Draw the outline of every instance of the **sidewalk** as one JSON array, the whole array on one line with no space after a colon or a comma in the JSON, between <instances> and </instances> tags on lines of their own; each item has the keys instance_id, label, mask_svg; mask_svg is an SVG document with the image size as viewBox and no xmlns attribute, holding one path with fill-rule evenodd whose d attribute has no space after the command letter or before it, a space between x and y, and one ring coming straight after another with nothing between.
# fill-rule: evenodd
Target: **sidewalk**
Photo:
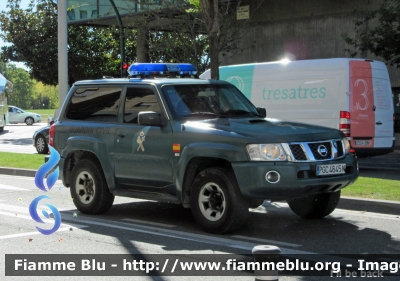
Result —
<instances>
[{"instance_id":1,"label":"sidewalk","mask_svg":"<svg viewBox=\"0 0 400 281\"><path fill-rule=\"evenodd\" d=\"M400 174L400 148L399 146L395 147L395 148L394 152L384 155L377 156L364 158L358 158L359 166L361 168L373 168L379 170L385 169L386 170L390 170L399 171Z\"/></svg>"}]
</instances>

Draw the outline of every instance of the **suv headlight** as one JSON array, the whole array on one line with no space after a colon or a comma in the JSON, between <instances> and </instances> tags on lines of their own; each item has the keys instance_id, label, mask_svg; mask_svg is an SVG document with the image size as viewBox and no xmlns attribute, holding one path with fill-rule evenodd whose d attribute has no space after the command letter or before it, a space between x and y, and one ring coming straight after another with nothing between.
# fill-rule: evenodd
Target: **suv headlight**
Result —
<instances>
[{"instance_id":1,"label":"suv headlight","mask_svg":"<svg viewBox=\"0 0 400 281\"><path fill-rule=\"evenodd\" d=\"M344 144L345 153L346 155L350 153L350 143L349 141L346 137L342 139L342 140Z\"/></svg>"},{"instance_id":2,"label":"suv headlight","mask_svg":"<svg viewBox=\"0 0 400 281\"><path fill-rule=\"evenodd\" d=\"M285 161L287 160L287 156L281 144L250 144L246 146L247 151L252 161Z\"/></svg>"}]
</instances>

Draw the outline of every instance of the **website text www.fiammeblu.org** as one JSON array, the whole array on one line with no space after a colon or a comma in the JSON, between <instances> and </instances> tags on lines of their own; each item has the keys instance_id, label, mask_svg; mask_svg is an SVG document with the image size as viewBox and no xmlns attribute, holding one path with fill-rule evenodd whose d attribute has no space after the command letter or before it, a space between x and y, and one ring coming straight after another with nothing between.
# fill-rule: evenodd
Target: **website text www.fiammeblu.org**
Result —
<instances>
[{"instance_id":1,"label":"website text www.fiammeblu.org","mask_svg":"<svg viewBox=\"0 0 400 281\"><path fill-rule=\"evenodd\" d=\"M156 254L143 255L139 254L125 255L92 255L86 254L82 255L56 254L47 255L19 254L6 254L5 265L5 276L150 276L250 276L262 271L264 275L280 273L278 275L317 276L353 277L357 276L366 277L400 276L399 255L384 259L378 257L368 260L362 255L343 258L323 255L299 255L288 257L278 256L256 261L252 255L214 254L201 254L197 255L179 254L174 255Z\"/></svg>"}]
</instances>

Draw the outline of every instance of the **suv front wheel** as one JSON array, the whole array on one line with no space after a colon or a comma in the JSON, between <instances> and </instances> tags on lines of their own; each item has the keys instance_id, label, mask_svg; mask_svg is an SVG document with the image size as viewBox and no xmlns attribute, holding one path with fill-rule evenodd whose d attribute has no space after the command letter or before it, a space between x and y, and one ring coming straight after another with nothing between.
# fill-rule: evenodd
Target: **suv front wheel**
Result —
<instances>
[{"instance_id":1,"label":"suv front wheel","mask_svg":"<svg viewBox=\"0 0 400 281\"><path fill-rule=\"evenodd\" d=\"M71 196L75 205L78 210L85 214L101 214L107 212L111 207L114 200L114 195L109 191L103 172L99 163L95 161L85 159L79 161L74 167L71 174L71 185L70 190Z\"/></svg>"},{"instance_id":2,"label":"suv front wheel","mask_svg":"<svg viewBox=\"0 0 400 281\"><path fill-rule=\"evenodd\" d=\"M193 182L193 186L190 197L191 209L197 223L206 231L213 233L227 233L239 228L246 222L248 216L249 202L247 198L243 197L236 182L234 174L228 170L220 168L208 168L199 173Z\"/></svg>"}]
</instances>

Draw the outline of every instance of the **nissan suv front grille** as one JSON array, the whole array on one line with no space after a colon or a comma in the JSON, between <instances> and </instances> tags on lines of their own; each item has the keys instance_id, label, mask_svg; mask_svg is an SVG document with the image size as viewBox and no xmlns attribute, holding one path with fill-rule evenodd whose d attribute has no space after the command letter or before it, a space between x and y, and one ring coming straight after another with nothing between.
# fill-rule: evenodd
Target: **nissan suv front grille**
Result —
<instances>
[{"instance_id":1,"label":"nissan suv front grille","mask_svg":"<svg viewBox=\"0 0 400 281\"><path fill-rule=\"evenodd\" d=\"M344 144L342 140L326 140L328 141L310 142L304 142L288 143L286 147L287 152L290 156L291 161L296 162L306 162L321 161L325 161L343 158L345 154Z\"/></svg>"}]
</instances>

